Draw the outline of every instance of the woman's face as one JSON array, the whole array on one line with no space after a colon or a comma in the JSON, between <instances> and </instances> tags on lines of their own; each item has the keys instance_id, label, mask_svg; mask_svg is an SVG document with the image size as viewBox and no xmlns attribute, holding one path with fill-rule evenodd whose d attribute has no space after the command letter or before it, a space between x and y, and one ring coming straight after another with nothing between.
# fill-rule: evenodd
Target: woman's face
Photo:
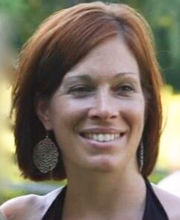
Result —
<instances>
[{"instance_id":1,"label":"woman's face","mask_svg":"<svg viewBox=\"0 0 180 220\"><path fill-rule=\"evenodd\" d=\"M137 170L136 152L140 141L144 125L145 101L141 85L139 69L135 58L123 40L119 37L114 37L104 42L95 48L82 60L72 69L66 74L61 84L51 99L46 108L42 108L40 103L38 111L40 118L47 130L53 129L58 144L59 144L62 154L66 170L72 171L76 169L81 170L89 170L107 172L112 172L126 170Z\"/></svg>"}]
</instances>

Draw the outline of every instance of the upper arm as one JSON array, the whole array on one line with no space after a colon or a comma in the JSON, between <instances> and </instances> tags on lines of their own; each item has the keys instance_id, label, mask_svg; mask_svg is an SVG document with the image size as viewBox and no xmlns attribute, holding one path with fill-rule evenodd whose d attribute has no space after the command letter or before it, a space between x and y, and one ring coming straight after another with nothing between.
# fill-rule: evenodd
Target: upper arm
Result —
<instances>
[{"instance_id":1,"label":"upper arm","mask_svg":"<svg viewBox=\"0 0 180 220\"><path fill-rule=\"evenodd\" d=\"M27 195L29 196L24 196L12 199L6 202L1 206L0 205L0 210L3 214L8 220L25 220L26 218L25 216L28 214L31 209L33 203L36 199L35 196L31 195Z\"/></svg>"},{"instance_id":2,"label":"upper arm","mask_svg":"<svg viewBox=\"0 0 180 220\"><path fill-rule=\"evenodd\" d=\"M0 207L0 211L5 215L8 220L38 220L42 219L42 218L49 207L60 192L61 192L62 188L60 188L51 192L44 196L30 195L23 196L12 199L6 202L1 206Z\"/></svg>"},{"instance_id":3,"label":"upper arm","mask_svg":"<svg viewBox=\"0 0 180 220\"><path fill-rule=\"evenodd\" d=\"M20 207L18 206L22 205L17 201L17 202L13 200L14 201L10 200L6 202L0 207L0 210L5 217L9 220L16 220L19 216L19 220L21 220L20 215Z\"/></svg>"},{"instance_id":4,"label":"upper arm","mask_svg":"<svg viewBox=\"0 0 180 220\"><path fill-rule=\"evenodd\" d=\"M7 219L4 214L2 214L1 210L0 213L0 220L7 220Z\"/></svg>"}]
</instances>

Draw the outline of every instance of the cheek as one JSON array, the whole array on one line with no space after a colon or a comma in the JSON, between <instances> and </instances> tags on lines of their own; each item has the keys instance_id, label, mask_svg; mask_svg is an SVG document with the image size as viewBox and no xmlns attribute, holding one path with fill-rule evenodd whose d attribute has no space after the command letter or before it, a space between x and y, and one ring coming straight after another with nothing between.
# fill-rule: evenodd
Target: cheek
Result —
<instances>
[{"instance_id":1,"label":"cheek","mask_svg":"<svg viewBox=\"0 0 180 220\"><path fill-rule=\"evenodd\" d=\"M145 105L144 100L145 99L141 100L129 103L130 104L126 104L126 110L124 110L124 117L129 125L132 129L135 128L136 128L141 134L144 126L145 109Z\"/></svg>"},{"instance_id":2,"label":"cheek","mask_svg":"<svg viewBox=\"0 0 180 220\"><path fill-rule=\"evenodd\" d=\"M129 146L129 152L130 152L134 155L136 155L137 150L140 142L141 141L144 127L144 119L145 107L144 102L139 102L135 102L125 106L127 107L128 106L124 112L124 120L125 120L128 127L127 146Z\"/></svg>"},{"instance_id":3,"label":"cheek","mask_svg":"<svg viewBox=\"0 0 180 220\"><path fill-rule=\"evenodd\" d=\"M82 103L75 101L71 101L66 99L62 97L61 97L54 100L52 100L50 107L50 118L52 125L53 130L62 129L67 130L72 129L74 130L78 123L79 122L80 123L85 117L87 111L87 107L82 107L84 106L88 106L83 103Z\"/></svg>"}]
</instances>

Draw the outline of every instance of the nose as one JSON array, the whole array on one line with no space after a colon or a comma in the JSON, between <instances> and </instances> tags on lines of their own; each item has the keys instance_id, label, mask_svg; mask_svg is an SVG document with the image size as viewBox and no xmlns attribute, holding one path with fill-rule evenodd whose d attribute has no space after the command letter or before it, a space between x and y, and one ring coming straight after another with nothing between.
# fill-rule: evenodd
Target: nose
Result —
<instances>
[{"instance_id":1,"label":"nose","mask_svg":"<svg viewBox=\"0 0 180 220\"><path fill-rule=\"evenodd\" d=\"M118 109L114 99L109 92L105 91L100 91L96 96L90 109L89 110L88 114L89 118L93 119L106 120L113 119L117 118L118 114Z\"/></svg>"}]
</instances>

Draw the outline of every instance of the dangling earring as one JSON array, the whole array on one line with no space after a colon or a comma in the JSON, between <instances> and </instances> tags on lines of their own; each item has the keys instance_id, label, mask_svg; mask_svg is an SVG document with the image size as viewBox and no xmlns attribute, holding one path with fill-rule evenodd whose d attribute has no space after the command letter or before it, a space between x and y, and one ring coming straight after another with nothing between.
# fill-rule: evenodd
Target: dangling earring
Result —
<instances>
[{"instance_id":1,"label":"dangling earring","mask_svg":"<svg viewBox=\"0 0 180 220\"><path fill-rule=\"evenodd\" d=\"M140 143L139 156L139 166L140 174L142 172L144 164L144 147L143 142Z\"/></svg>"},{"instance_id":2,"label":"dangling earring","mask_svg":"<svg viewBox=\"0 0 180 220\"><path fill-rule=\"evenodd\" d=\"M44 174L49 172L53 170L56 166L58 161L58 157L59 155L57 147L54 143L48 136L48 133L45 138L38 143L34 148L33 155L33 160L35 165L40 172Z\"/></svg>"}]
</instances>

